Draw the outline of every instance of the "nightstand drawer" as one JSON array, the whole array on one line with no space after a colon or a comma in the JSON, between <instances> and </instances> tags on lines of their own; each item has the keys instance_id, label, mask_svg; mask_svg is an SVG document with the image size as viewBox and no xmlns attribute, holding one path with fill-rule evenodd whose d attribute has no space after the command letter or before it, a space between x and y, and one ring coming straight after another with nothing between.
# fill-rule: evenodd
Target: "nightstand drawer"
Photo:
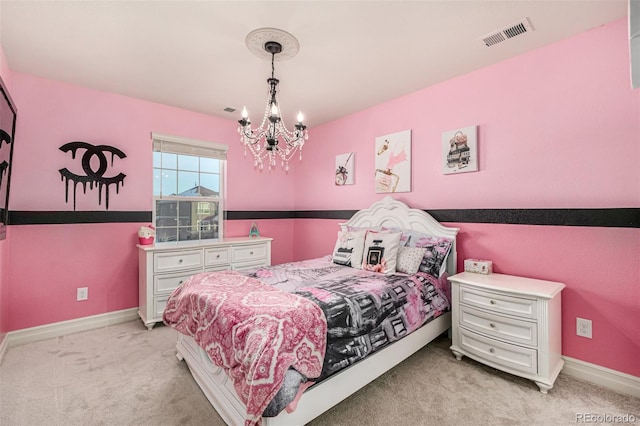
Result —
<instances>
[{"instance_id":1,"label":"nightstand drawer","mask_svg":"<svg viewBox=\"0 0 640 426\"><path fill-rule=\"evenodd\" d=\"M537 351L534 349L526 348L501 342L475 333L464 328L460 328L460 345L462 349L496 366L503 367L526 373L537 374Z\"/></svg>"},{"instance_id":2,"label":"nightstand drawer","mask_svg":"<svg viewBox=\"0 0 640 426\"><path fill-rule=\"evenodd\" d=\"M167 272L191 269L201 269L203 265L203 252L200 248L195 250L190 250L170 252L154 253L154 272Z\"/></svg>"},{"instance_id":3,"label":"nightstand drawer","mask_svg":"<svg viewBox=\"0 0 640 426\"><path fill-rule=\"evenodd\" d=\"M231 261L230 251L230 247L218 247L212 248L205 249L205 267L220 265L225 264L229 264Z\"/></svg>"},{"instance_id":4,"label":"nightstand drawer","mask_svg":"<svg viewBox=\"0 0 640 426\"><path fill-rule=\"evenodd\" d=\"M200 272L195 270L195 272L189 273L176 274L168 275L158 275L154 277L154 294L167 294L171 292L181 284L187 279L193 275Z\"/></svg>"},{"instance_id":5,"label":"nightstand drawer","mask_svg":"<svg viewBox=\"0 0 640 426\"><path fill-rule=\"evenodd\" d=\"M475 309L465 305L460 305L459 325L512 343L537 346L537 323L514 318L505 317L493 314L489 312Z\"/></svg>"},{"instance_id":6,"label":"nightstand drawer","mask_svg":"<svg viewBox=\"0 0 640 426\"><path fill-rule=\"evenodd\" d=\"M486 309L499 314L514 315L525 318L536 319L536 300L511 296L499 293L463 287L461 285L460 290L460 302L474 307Z\"/></svg>"},{"instance_id":7,"label":"nightstand drawer","mask_svg":"<svg viewBox=\"0 0 640 426\"><path fill-rule=\"evenodd\" d=\"M235 264L235 262L258 262L267 258L267 246L264 244L253 244L242 246L232 247L232 260Z\"/></svg>"},{"instance_id":8,"label":"nightstand drawer","mask_svg":"<svg viewBox=\"0 0 640 426\"><path fill-rule=\"evenodd\" d=\"M157 318L160 318L160 322L161 321L163 314L165 308L168 300L168 296L163 296L165 297L154 298L154 313Z\"/></svg>"}]
</instances>

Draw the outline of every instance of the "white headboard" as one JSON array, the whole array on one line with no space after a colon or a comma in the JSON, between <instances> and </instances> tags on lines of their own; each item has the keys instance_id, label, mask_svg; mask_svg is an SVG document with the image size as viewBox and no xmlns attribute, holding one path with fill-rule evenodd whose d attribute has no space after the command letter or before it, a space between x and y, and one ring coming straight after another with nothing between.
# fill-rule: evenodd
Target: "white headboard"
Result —
<instances>
[{"instance_id":1,"label":"white headboard","mask_svg":"<svg viewBox=\"0 0 640 426\"><path fill-rule=\"evenodd\" d=\"M422 210L409 208L405 203L395 200L388 195L381 200L374 203L367 209L360 210L352 216L350 220L344 223L340 224L343 230L348 226L365 228L377 226L394 227L409 229L419 232L436 236L452 238L454 242L447 260L447 265L446 270L449 275L455 274L457 270L457 257L456 238L459 228L446 227L442 225L426 212Z\"/></svg>"}]
</instances>

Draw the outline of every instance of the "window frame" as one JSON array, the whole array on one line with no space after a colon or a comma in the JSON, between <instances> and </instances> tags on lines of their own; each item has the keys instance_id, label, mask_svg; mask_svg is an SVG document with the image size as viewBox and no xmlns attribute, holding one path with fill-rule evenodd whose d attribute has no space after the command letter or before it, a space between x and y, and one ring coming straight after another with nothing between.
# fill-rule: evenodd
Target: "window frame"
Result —
<instances>
[{"instance_id":1,"label":"window frame","mask_svg":"<svg viewBox=\"0 0 640 426\"><path fill-rule=\"evenodd\" d=\"M152 142L152 152L163 152L181 155L188 155L207 158L219 159L219 190L217 196L187 196L155 194L153 175L155 168L152 163L152 221L155 228L157 224L157 201L164 201L189 202L199 210L198 202L217 203L218 207L218 238L175 241L158 242L156 237L156 244L163 245L184 245L203 244L222 240L224 237L225 195L226 185L226 162L228 145L220 143L200 140L152 132L151 136ZM200 219L196 223L190 225L196 227L201 231ZM179 222L176 228L179 233L180 227Z\"/></svg>"}]
</instances>

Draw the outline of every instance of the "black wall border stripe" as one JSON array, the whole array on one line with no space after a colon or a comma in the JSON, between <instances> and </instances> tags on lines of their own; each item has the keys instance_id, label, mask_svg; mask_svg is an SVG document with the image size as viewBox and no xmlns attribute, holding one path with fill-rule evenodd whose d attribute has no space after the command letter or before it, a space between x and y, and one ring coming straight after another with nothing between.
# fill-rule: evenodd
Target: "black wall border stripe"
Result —
<instances>
[{"instance_id":1,"label":"black wall border stripe","mask_svg":"<svg viewBox=\"0 0 640 426\"><path fill-rule=\"evenodd\" d=\"M152 220L152 211L9 211L9 225L25 225L48 224L71 224L94 223L121 223L144 222L150 223Z\"/></svg>"},{"instance_id":2,"label":"black wall border stripe","mask_svg":"<svg viewBox=\"0 0 640 426\"><path fill-rule=\"evenodd\" d=\"M565 226L640 228L640 208L611 208L607 209L459 209L425 210L440 222L505 224ZM9 225L60 224L101 223L125 223L152 222L152 211L9 211ZM310 210L284 211L227 211L224 219L231 220L302 219L326 219L349 220L358 210Z\"/></svg>"},{"instance_id":3,"label":"black wall border stripe","mask_svg":"<svg viewBox=\"0 0 640 426\"><path fill-rule=\"evenodd\" d=\"M475 223L568 226L607 227L640 228L640 208L610 208L608 209L458 209L424 210L440 222ZM282 216L273 215L276 212L244 211L240 212L228 211L226 218L230 220L250 219L254 220L277 218L315 219L328 219L349 220L358 210L300 210L292 212L282 212Z\"/></svg>"},{"instance_id":4,"label":"black wall border stripe","mask_svg":"<svg viewBox=\"0 0 640 426\"><path fill-rule=\"evenodd\" d=\"M290 219L295 217L295 211L225 211L225 220L247 220L270 219Z\"/></svg>"}]
</instances>

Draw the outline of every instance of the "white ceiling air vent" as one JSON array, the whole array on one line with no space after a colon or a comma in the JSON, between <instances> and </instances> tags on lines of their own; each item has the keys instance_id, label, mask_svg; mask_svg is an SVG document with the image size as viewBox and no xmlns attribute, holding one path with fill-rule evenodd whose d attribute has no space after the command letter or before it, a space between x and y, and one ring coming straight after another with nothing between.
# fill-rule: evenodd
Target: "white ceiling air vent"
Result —
<instances>
[{"instance_id":1,"label":"white ceiling air vent","mask_svg":"<svg viewBox=\"0 0 640 426\"><path fill-rule=\"evenodd\" d=\"M486 47L490 47L511 38L533 31L533 28L528 18L524 18L516 22L501 29L492 32L480 38Z\"/></svg>"}]
</instances>

